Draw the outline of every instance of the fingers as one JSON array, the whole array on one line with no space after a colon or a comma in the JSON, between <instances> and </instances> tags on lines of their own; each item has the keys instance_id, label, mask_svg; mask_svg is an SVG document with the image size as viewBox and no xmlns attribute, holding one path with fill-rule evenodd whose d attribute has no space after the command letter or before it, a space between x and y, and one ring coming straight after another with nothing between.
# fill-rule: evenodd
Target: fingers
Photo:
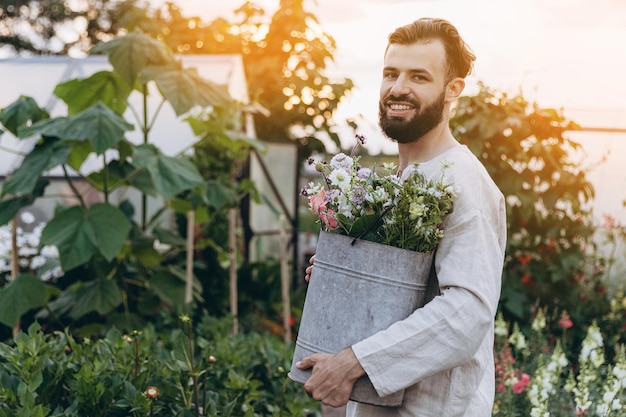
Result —
<instances>
[{"instance_id":1,"label":"fingers","mask_svg":"<svg viewBox=\"0 0 626 417\"><path fill-rule=\"evenodd\" d=\"M303 358L302 360L296 363L296 367L299 369L303 370L311 368L317 363L317 356L320 354L316 354L311 356Z\"/></svg>"},{"instance_id":2,"label":"fingers","mask_svg":"<svg viewBox=\"0 0 626 417\"><path fill-rule=\"evenodd\" d=\"M296 367L301 370L305 370L310 368L313 367L314 363L307 358L304 359L296 363Z\"/></svg>"},{"instance_id":3,"label":"fingers","mask_svg":"<svg viewBox=\"0 0 626 417\"><path fill-rule=\"evenodd\" d=\"M313 268L313 264L315 260L315 255L312 255L309 260L310 266L308 266L305 270L305 281L308 282L310 281L311 275Z\"/></svg>"},{"instance_id":4,"label":"fingers","mask_svg":"<svg viewBox=\"0 0 626 417\"><path fill-rule=\"evenodd\" d=\"M305 281L308 282L310 281L312 271L313 267L314 266L308 266L305 271Z\"/></svg>"}]
</instances>

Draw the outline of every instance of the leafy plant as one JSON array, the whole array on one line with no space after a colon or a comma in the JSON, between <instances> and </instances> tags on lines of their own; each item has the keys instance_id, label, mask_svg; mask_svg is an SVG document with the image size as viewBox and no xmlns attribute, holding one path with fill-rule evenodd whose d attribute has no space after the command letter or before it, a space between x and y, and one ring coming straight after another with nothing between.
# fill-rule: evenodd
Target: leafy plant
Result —
<instances>
[{"instance_id":1,"label":"leafy plant","mask_svg":"<svg viewBox=\"0 0 626 417\"><path fill-rule=\"evenodd\" d=\"M512 96L494 91L483 85L477 95L461 97L451 121L455 136L481 160L504 194L507 202L508 240L500 309L511 319L528 319L531 313L529 306L535 302L552 308L567 309L574 318L597 317L602 314L604 306L602 291L593 291L602 285L596 276L587 277L590 283L582 286L586 259L585 248L592 244L591 238L595 230L592 220L591 201L594 196L593 186L586 177L586 170L573 158L580 145L567 137L567 131L579 128L574 122L566 119L558 110L541 108L526 101L521 94ZM594 302L584 298L594 294L600 298Z\"/></svg>"},{"instance_id":2,"label":"leafy plant","mask_svg":"<svg viewBox=\"0 0 626 417\"><path fill-rule=\"evenodd\" d=\"M29 97L21 97L0 112L0 123L19 139L36 141L32 150L25 156L21 165L3 182L0 197L0 225L9 222L20 209L43 197L48 183L45 174L53 169L60 169L76 200L76 205L59 206L41 234L42 245L56 245L65 275L58 283L63 292L51 302L41 316L63 318L70 324L93 314L88 323L103 315L125 327L164 304L181 309L183 305L184 272L171 259L184 249L184 239L176 232L160 227L160 217L168 208L185 212L224 203L215 201L215 188L202 177L193 162L186 155L166 156L149 139L158 111L150 119L147 112L147 96L151 86L155 86L162 99L159 109L168 102L180 118L193 110L210 112L218 108L229 108L235 105L224 87L200 77L195 69L184 68L163 43L136 31L129 34L98 45L91 52L107 54L113 70L98 72L87 78L71 80L57 85L53 92L67 104L68 115L52 118ZM0 291L11 291L24 294L16 303L24 303L19 311L42 304L27 301L33 280L17 280ZM91 204L85 200L76 184L83 181L101 194L103 201ZM137 205L130 198L114 203L111 197L115 190L133 190L141 196L141 203ZM147 195L162 200L163 205L152 218L148 219ZM135 144L125 138L125 133L137 128L142 132L142 143ZM129 98L134 91L140 94L143 109L131 108ZM85 167L89 157L100 161L100 168L90 172ZM11 326L15 318L0 311L0 321ZM123 115L128 107L136 119L134 124L124 119ZM159 252L155 246L156 240L169 246L169 250ZM199 137L204 134L198 128L212 126L195 123L194 128ZM124 313L116 319L112 312Z\"/></svg>"},{"instance_id":3,"label":"leafy plant","mask_svg":"<svg viewBox=\"0 0 626 417\"><path fill-rule=\"evenodd\" d=\"M111 328L103 338L78 338L67 332L44 333L38 324L31 325L27 333L21 331L10 344L0 344L0 417L17 416L158 416L279 416L308 417L319 416L319 405L307 396L302 387L288 380L285 369L290 365L292 347L276 336L260 333L241 333L235 337L230 335L231 319L218 320L205 316L194 330L188 318L183 318L181 327L159 332L150 324L140 331L123 333Z\"/></svg>"}]
</instances>

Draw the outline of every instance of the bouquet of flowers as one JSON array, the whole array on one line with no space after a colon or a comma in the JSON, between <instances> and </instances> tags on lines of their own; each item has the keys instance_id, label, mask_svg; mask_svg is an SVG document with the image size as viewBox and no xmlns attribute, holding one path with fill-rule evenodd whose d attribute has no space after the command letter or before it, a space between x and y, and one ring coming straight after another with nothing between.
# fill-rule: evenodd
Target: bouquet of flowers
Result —
<instances>
[{"instance_id":1,"label":"bouquet of flowers","mask_svg":"<svg viewBox=\"0 0 626 417\"><path fill-rule=\"evenodd\" d=\"M434 179L426 179L416 166L412 168L406 179L402 180L397 174L397 166L392 163L384 163L381 172L359 165L359 156L354 156L354 152L359 144L365 144L364 136L357 135L358 142L350 155L339 153L333 156L330 163L309 159L309 164L314 164L325 180L323 184L309 183L308 188L302 189L302 194L308 198L310 211L317 217L324 231L336 233L419 252L428 253L433 251L443 236L442 224L446 215L452 211L455 192L452 186L445 181L444 174L449 165L444 162L440 178Z\"/></svg>"}]
</instances>

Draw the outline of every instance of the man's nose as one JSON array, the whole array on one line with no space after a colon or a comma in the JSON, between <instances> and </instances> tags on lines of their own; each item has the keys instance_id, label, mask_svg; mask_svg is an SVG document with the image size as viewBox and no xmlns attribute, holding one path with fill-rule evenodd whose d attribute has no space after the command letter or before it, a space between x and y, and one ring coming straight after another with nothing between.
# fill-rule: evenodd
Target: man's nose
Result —
<instances>
[{"instance_id":1,"label":"man's nose","mask_svg":"<svg viewBox=\"0 0 626 417\"><path fill-rule=\"evenodd\" d=\"M409 89L407 80L406 76L402 75L399 75L396 79L394 84L392 86L390 92L392 95L396 96L408 94L410 92Z\"/></svg>"}]
</instances>

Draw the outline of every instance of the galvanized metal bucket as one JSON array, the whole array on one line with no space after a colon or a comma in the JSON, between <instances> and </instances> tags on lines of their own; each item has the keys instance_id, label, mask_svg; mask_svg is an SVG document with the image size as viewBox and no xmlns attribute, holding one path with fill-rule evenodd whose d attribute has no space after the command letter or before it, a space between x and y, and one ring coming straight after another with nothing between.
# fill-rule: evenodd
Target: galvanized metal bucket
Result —
<instances>
[{"instance_id":1,"label":"galvanized metal bucket","mask_svg":"<svg viewBox=\"0 0 626 417\"><path fill-rule=\"evenodd\" d=\"M296 368L295 363L315 353L336 353L386 328L395 322L404 319L432 298L432 291L439 291L435 275L430 279L433 255L415 252L367 241L357 240L353 246L351 237L322 231L317 244L314 267L307 291L291 369L288 375L294 381L304 384L311 375L310 370L303 371ZM354 401L376 405L394 407L401 405L404 391L381 397L377 394L368 377L364 376L357 381L350 398Z\"/></svg>"}]
</instances>

